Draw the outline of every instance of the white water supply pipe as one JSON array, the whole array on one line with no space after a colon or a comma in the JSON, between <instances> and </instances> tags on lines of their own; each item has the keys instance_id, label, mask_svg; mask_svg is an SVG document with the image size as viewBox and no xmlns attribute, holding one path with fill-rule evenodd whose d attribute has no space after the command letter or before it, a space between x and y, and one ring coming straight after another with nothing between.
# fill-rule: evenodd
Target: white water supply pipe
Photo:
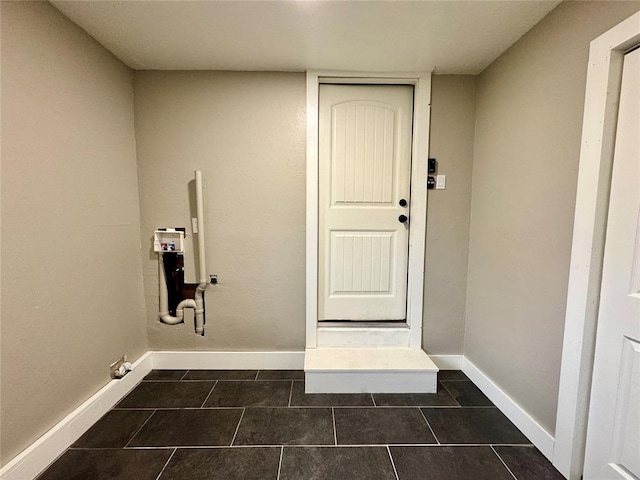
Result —
<instances>
[{"instance_id":1,"label":"white water supply pipe","mask_svg":"<svg viewBox=\"0 0 640 480\"><path fill-rule=\"evenodd\" d=\"M197 236L198 240L199 272L200 280L195 292L195 299L189 299L181 301L176 308L176 317L170 315L168 305L168 292L162 257L162 253L159 254L159 317L164 324L174 325L182 322L184 318L184 308L194 308L195 316L195 331L197 334L204 335L204 293L207 287L204 232L203 209L202 176L201 171L195 171L196 199L196 211L198 230Z\"/></svg>"},{"instance_id":2,"label":"white water supply pipe","mask_svg":"<svg viewBox=\"0 0 640 480\"><path fill-rule=\"evenodd\" d=\"M201 171L195 171L196 201L196 212L198 228L197 236L198 240L199 274L200 278L199 283L195 293L195 330L197 334L204 335L204 295L207 285L206 271L205 250L203 203L202 174Z\"/></svg>"}]
</instances>

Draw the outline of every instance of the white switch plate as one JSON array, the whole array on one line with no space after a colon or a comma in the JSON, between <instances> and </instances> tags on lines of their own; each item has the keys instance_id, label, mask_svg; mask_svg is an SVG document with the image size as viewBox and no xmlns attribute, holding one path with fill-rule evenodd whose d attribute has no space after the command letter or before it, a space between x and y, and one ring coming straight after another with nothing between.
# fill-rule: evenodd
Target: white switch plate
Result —
<instances>
[{"instance_id":1,"label":"white switch plate","mask_svg":"<svg viewBox=\"0 0 640 480\"><path fill-rule=\"evenodd\" d=\"M192 232L195 234L199 233L198 232L198 220L197 218L193 218L191 219L192 223Z\"/></svg>"},{"instance_id":2,"label":"white switch plate","mask_svg":"<svg viewBox=\"0 0 640 480\"><path fill-rule=\"evenodd\" d=\"M446 175L436 175L436 180L435 189L440 190L444 190L446 187Z\"/></svg>"}]
</instances>

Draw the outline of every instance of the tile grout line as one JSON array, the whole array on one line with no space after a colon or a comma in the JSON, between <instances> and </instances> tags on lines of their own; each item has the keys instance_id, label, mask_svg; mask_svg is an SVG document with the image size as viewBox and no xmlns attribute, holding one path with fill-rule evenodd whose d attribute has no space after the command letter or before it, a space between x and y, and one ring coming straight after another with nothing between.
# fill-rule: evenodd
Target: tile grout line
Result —
<instances>
[{"instance_id":1,"label":"tile grout line","mask_svg":"<svg viewBox=\"0 0 640 480\"><path fill-rule=\"evenodd\" d=\"M427 425L435 439L439 446L441 444L434 431L425 416L424 413L421 408L417 408L420 412Z\"/></svg>"},{"instance_id":2,"label":"tile grout line","mask_svg":"<svg viewBox=\"0 0 640 480\"><path fill-rule=\"evenodd\" d=\"M128 446L135 437L144 427L146 425L156 412L155 408L145 421L134 433L128 441L122 448L127 448Z\"/></svg>"},{"instance_id":3,"label":"tile grout line","mask_svg":"<svg viewBox=\"0 0 640 480\"><path fill-rule=\"evenodd\" d=\"M389 457L390 458L393 469L396 479L397 480L399 480L399 478L395 464L392 455L390 451L389 445L386 445Z\"/></svg>"},{"instance_id":4,"label":"tile grout line","mask_svg":"<svg viewBox=\"0 0 640 480\"><path fill-rule=\"evenodd\" d=\"M261 370L257 370L256 373L256 374L253 380L256 381L257 381L260 371Z\"/></svg>"},{"instance_id":5,"label":"tile grout line","mask_svg":"<svg viewBox=\"0 0 640 480\"><path fill-rule=\"evenodd\" d=\"M235 440L242 420L246 409L247 408L243 407L243 410L240 418L238 422L238 424L234 433L234 435L231 442L229 446L233 446L233 444Z\"/></svg>"},{"instance_id":6,"label":"tile grout line","mask_svg":"<svg viewBox=\"0 0 640 480\"><path fill-rule=\"evenodd\" d=\"M184 374L180 379L181 382L188 374L190 370L188 369L187 369Z\"/></svg>"},{"instance_id":7,"label":"tile grout line","mask_svg":"<svg viewBox=\"0 0 640 480\"><path fill-rule=\"evenodd\" d=\"M280 446L281 450L280 454L279 463L278 467L277 476L276 480L279 480L281 471L281 468L283 456L283 452L284 446Z\"/></svg>"},{"instance_id":8,"label":"tile grout line","mask_svg":"<svg viewBox=\"0 0 640 480\"><path fill-rule=\"evenodd\" d=\"M494 453L499 459L515 480L518 480L514 473L511 470L497 452L494 448L494 446L493 445L489 445L491 449Z\"/></svg>"},{"instance_id":9,"label":"tile grout line","mask_svg":"<svg viewBox=\"0 0 640 480\"><path fill-rule=\"evenodd\" d=\"M292 394L294 385L294 381L292 379L291 384L291 386L289 396L288 407L291 407Z\"/></svg>"},{"instance_id":10,"label":"tile grout line","mask_svg":"<svg viewBox=\"0 0 640 480\"><path fill-rule=\"evenodd\" d=\"M386 409L409 408L446 409L460 410L479 409L499 409L495 406L468 406L446 405L398 404L396 405L377 405L374 407L370 405L339 405L335 408L350 409L361 409L366 408L382 410ZM242 408L242 406L216 406L214 407L115 407L110 410L117 411L128 411L135 410L139 411L160 410L187 410L214 409L237 408ZM280 406L274 405L270 406L252 405L251 408L298 409L315 409L330 408L330 405L293 405L289 407L285 406Z\"/></svg>"},{"instance_id":11,"label":"tile grout line","mask_svg":"<svg viewBox=\"0 0 640 480\"><path fill-rule=\"evenodd\" d=\"M337 432L335 418L335 411L334 407L331 407L332 415L333 430L334 436L334 446L337 446Z\"/></svg>"},{"instance_id":12,"label":"tile grout line","mask_svg":"<svg viewBox=\"0 0 640 480\"><path fill-rule=\"evenodd\" d=\"M175 454L177 450L175 447L173 451L164 465L162 469L156 478L156 480L159 480L166 468L169 463Z\"/></svg>"},{"instance_id":13,"label":"tile grout line","mask_svg":"<svg viewBox=\"0 0 640 480\"><path fill-rule=\"evenodd\" d=\"M462 406L455 396L450 392L446 386L443 381L438 382L440 383L445 390L451 397L454 401L459 407L463 407Z\"/></svg>"},{"instance_id":14,"label":"tile grout line","mask_svg":"<svg viewBox=\"0 0 640 480\"><path fill-rule=\"evenodd\" d=\"M253 448L276 448L284 445L282 444L249 444L245 445L175 445L153 446L138 446L126 447L126 450L163 450L176 448L185 449L230 449ZM440 444L430 443L389 443L388 446L401 447L426 447L430 448L449 447L460 447L485 448L493 445L486 443L482 444L478 443L444 443ZM334 448L336 445L330 444L292 444L285 446L299 448ZM380 447L388 444L382 443L361 444L344 444L336 446L344 448ZM114 450L114 447L69 447L68 450ZM534 446L530 444L493 444L502 447L518 447L533 448Z\"/></svg>"},{"instance_id":15,"label":"tile grout line","mask_svg":"<svg viewBox=\"0 0 640 480\"><path fill-rule=\"evenodd\" d=\"M204 407L207 401L211 395L213 391L217 385L218 381L216 380L213 386L201 405L200 408L201 409Z\"/></svg>"},{"instance_id":16,"label":"tile grout line","mask_svg":"<svg viewBox=\"0 0 640 480\"><path fill-rule=\"evenodd\" d=\"M121 447L69 447L64 453L70 450L120 450L124 449L129 450L167 450L175 448L189 449L198 448L220 449L231 448L235 449L244 448L274 448L282 446L282 444L272 444L241 445L181 445L145 446ZM439 444L433 443L389 443L389 447L428 447L432 448L445 447L470 447L474 448L495 446L502 447L515 447L534 448L534 446L528 443L498 443L494 444L484 443L443 443ZM382 443L358 443L341 445L321 444L310 444L312 445L292 444L286 446L300 448L332 448L337 446L344 448L381 447L388 444Z\"/></svg>"},{"instance_id":17,"label":"tile grout line","mask_svg":"<svg viewBox=\"0 0 640 480\"><path fill-rule=\"evenodd\" d=\"M370 393L374 408L375 407L377 407L373 393Z\"/></svg>"}]
</instances>

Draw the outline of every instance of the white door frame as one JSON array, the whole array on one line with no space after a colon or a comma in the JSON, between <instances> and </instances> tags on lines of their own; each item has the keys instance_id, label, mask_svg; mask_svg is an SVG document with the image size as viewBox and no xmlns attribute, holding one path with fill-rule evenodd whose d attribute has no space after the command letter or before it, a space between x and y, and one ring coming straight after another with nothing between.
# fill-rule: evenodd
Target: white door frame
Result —
<instances>
[{"instance_id":1,"label":"white door frame","mask_svg":"<svg viewBox=\"0 0 640 480\"><path fill-rule=\"evenodd\" d=\"M306 348L317 348L318 306L318 195L319 188L318 129L319 85L324 83L381 84L405 84L414 86L414 104L413 123L410 218L407 300L407 323L410 331L409 338L410 347L420 349L422 345L423 292L424 278L424 262L426 231L427 189L431 90L431 73L416 73L402 74L380 73L323 72L311 71L307 73L306 91L307 99L306 200Z\"/></svg>"},{"instance_id":2,"label":"white door frame","mask_svg":"<svg viewBox=\"0 0 640 480\"><path fill-rule=\"evenodd\" d=\"M591 42L586 87L584 115L568 290L553 460L554 466L568 479L579 479L583 471L587 420L597 325L609 197L624 52L640 43L640 11Z\"/></svg>"}]
</instances>

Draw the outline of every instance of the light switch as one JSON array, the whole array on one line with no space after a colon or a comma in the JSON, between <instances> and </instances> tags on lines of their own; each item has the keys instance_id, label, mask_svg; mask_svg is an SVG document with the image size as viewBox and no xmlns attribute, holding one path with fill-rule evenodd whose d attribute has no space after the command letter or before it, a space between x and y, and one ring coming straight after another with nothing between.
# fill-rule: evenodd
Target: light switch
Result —
<instances>
[{"instance_id":1,"label":"light switch","mask_svg":"<svg viewBox=\"0 0 640 480\"><path fill-rule=\"evenodd\" d=\"M446 187L446 175L436 175L436 182L435 189L440 190L444 190Z\"/></svg>"}]
</instances>

